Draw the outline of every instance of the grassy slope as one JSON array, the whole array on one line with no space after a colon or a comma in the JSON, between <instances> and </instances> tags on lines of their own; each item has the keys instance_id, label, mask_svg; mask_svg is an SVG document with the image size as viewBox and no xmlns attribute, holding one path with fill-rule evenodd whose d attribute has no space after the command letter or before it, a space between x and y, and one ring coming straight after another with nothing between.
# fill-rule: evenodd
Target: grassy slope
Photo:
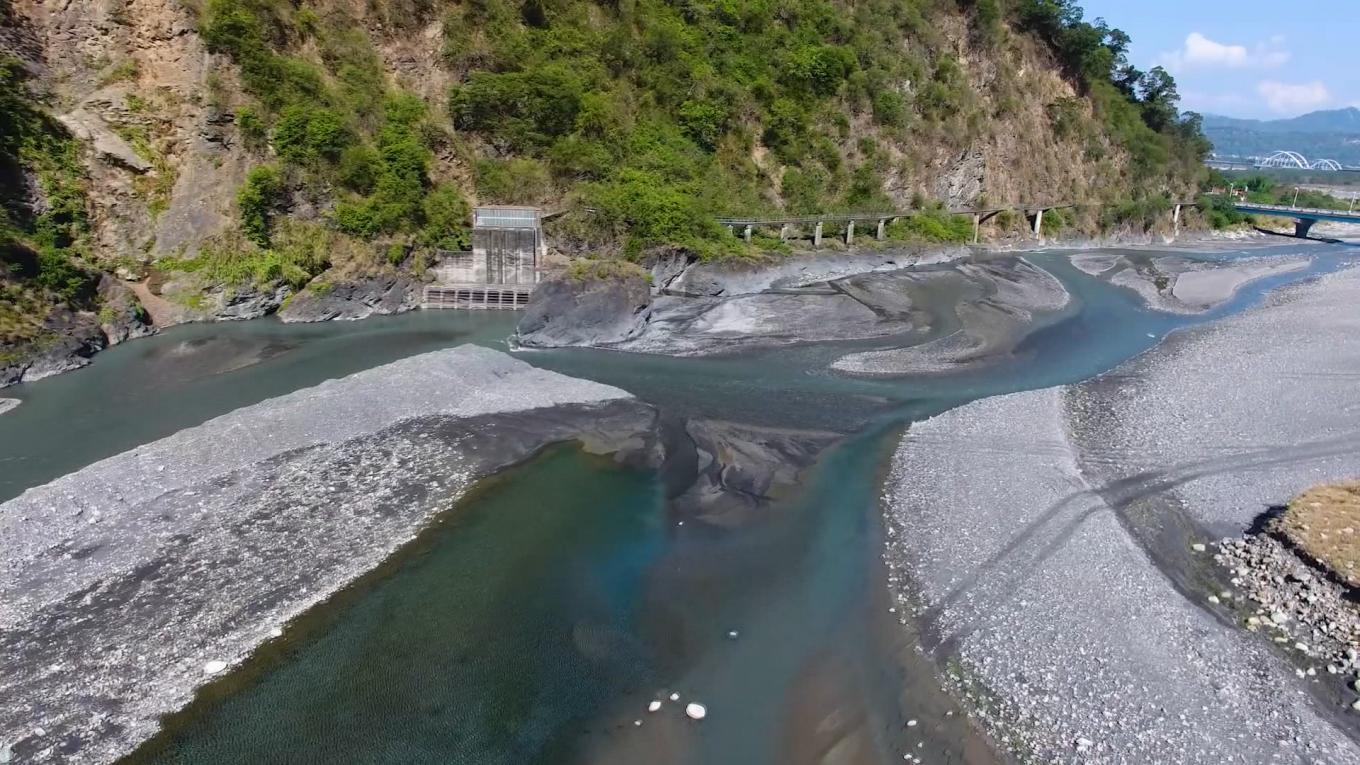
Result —
<instances>
[{"instance_id":1,"label":"grassy slope","mask_svg":"<svg viewBox=\"0 0 1360 765\"><path fill-rule=\"evenodd\" d=\"M39 107L26 88L24 71L16 60L0 58L0 365L16 357L26 347L43 343L49 333L45 325L50 313L63 306L86 309L95 309L94 274L83 266L88 228L84 200L84 176L77 143Z\"/></svg>"}]
</instances>

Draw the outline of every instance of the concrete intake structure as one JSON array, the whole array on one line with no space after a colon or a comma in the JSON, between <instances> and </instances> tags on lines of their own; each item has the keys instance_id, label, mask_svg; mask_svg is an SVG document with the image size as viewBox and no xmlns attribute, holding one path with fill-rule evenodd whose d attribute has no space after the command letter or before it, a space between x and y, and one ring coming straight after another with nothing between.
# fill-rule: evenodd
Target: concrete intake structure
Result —
<instances>
[{"instance_id":1,"label":"concrete intake structure","mask_svg":"<svg viewBox=\"0 0 1360 765\"><path fill-rule=\"evenodd\" d=\"M429 308L461 308L478 309L523 307L542 276L538 264L546 254L546 242L542 229L542 210L533 207L485 206L475 208L473 214L473 249L469 252L439 251L440 264L435 267L437 282L424 288L422 307Z\"/></svg>"}]
</instances>

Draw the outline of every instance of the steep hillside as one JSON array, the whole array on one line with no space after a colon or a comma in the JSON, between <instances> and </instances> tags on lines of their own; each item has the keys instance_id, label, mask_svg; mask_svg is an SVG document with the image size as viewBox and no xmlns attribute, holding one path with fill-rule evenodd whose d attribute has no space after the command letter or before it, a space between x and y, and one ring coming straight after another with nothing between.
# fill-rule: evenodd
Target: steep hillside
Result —
<instances>
[{"instance_id":1,"label":"steep hillside","mask_svg":"<svg viewBox=\"0 0 1360 765\"><path fill-rule=\"evenodd\" d=\"M373 276L389 290L413 289L430 248L463 246L470 204L526 202L566 211L550 233L558 250L641 256L654 249L684 248L707 258L747 252L713 223L714 214L920 208L1031 202L1093 203L1045 223L1084 232L1160 225L1170 199L1195 193L1204 145L1195 119L1181 119L1171 78L1127 67L1122 32L1084 22L1071 0L522 0L300 0L112 0L96 3L2 0L7 98L44 104L31 115L49 150L5 146L7 163L28 191L5 202L18 227L6 252L38 252L97 281L100 270L134 281L157 322L261 315L307 285L322 293L338 282ZM8 282L29 328L0 338L7 345L41 343L41 304L93 315L105 304L89 287L77 299L30 268ZM899 236L948 240L963 233L943 215L929 213L893 232ZM34 232L61 207L65 244L43 246ZM1003 235L1023 222L1001 217L992 235Z\"/></svg>"}]
</instances>

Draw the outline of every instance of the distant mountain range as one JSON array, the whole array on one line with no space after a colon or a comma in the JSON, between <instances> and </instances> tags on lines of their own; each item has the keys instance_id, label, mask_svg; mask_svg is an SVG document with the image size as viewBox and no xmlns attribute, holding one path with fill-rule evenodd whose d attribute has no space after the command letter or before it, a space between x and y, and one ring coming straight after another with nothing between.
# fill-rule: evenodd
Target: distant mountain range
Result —
<instances>
[{"instance_id":1,"label":"distant mountain range","mask_svg":"<svg viewBox=\"0 0 1360 765\"><path fill-rule=\"evenodd\" d=\"M1204 115L1204 133L1214 143L1216 155L1237 157L1264 156L1280 150L1290 150L1300 153L1311 161L1319 159L1332 159L1349 166L1360 166L1360 108L1349 108L1312 112L1295 118L1276 120L1254 120L1211 115Z\"/></svg>"},{"instance_id":2,"label":"distant mountain range","mask_svg":"<svg viewBox=\"0 0 1360 765\"><path fill-rule=\"evenodd\" d=\"M1293 118L1276 120L1265 120L1243 119L1214 115L1204 115L1204 124L1206 128L1231 128L1270 133L1336 133L1360 135L1360 108L1350 107L1341 109L1317 111Z\"/></svg>"}]
</instances>

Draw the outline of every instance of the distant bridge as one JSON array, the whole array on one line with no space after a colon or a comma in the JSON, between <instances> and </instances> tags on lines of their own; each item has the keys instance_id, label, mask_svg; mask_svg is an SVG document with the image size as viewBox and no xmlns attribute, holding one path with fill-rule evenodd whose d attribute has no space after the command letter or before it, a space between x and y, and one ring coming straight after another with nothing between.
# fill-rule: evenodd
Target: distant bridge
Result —
<instances>
[{"instance_id":1,"label":"distant bridge","mask_svg":"<svg viewBox=\"0 0 1360 765\"><path fill-rule=\"evenodd\" d=\"M1248 214L1291 218L1295 220L1295 237L1307 238L1312 226L1319 221L1328 221L1360 224L1360 211L1345 211L1262 204L1246 202L1235 202L1236 211Z\"/></svg>"},{"instance_id":2,"label":"distant bridge","mask_svg":"<svg viewBox=\"0 0 1360 765\"><path fill-rule=\"evenodd\" d=\"M1310 160L1298 152L1282 150L1263 158L1251 157L1214 156L1205 161L1207 166L1225 170L1272 169L1297 170L1307 170L1321 172L1360 172L1360 167L1347 166L1333 159L1322 159Z\"/></svg>"},{"instance_id":3,"label":"distant bridge","mask_svg":"<svg viewBox=\"0 0 1360 765\"><path fill-rule=\"evenodd\" d=\"M1331 172L1340 172L1344 167L1338 162L1331 159L1319 159L1311 162L1304 156L1294 151L1282 150L1274 153L1256 163L1256 167L1265 168L1298 169Z\"/></svg>"},{"instance_id":4,"label":"distant bridge","mask_svg":"<svg viewBox=\"0 0 1360 765\"><path fill-rule=\"evenodd\" d=\"M833 213L788 217L752 218L729 217L719 218L718 222L736 234L740 228L742 238L749 242L757 228L770 229L778 228L781 241L787 241L793 228L810 228L813 247L819 247L822 242L824 225L830 223L846 223L845 244L852 244L857 223L865 223L875 227L875 239L886 239L886 227L900 219L915 216L923 211L906 211L854 213ZM1076 208L1082 206L1074 203L1035 203L980 209L950 209L946 211L949 215L971 216L974 230L973 243L979 243L981 224L1005 212L1016 212L1024 215L1035 238L1041 237L1043 214L1051 210ZM1196 202L1178 202L1171 205L1173 227L1178 234L1183 207L1193 206Z\"/></svg>"}]
</instances>

